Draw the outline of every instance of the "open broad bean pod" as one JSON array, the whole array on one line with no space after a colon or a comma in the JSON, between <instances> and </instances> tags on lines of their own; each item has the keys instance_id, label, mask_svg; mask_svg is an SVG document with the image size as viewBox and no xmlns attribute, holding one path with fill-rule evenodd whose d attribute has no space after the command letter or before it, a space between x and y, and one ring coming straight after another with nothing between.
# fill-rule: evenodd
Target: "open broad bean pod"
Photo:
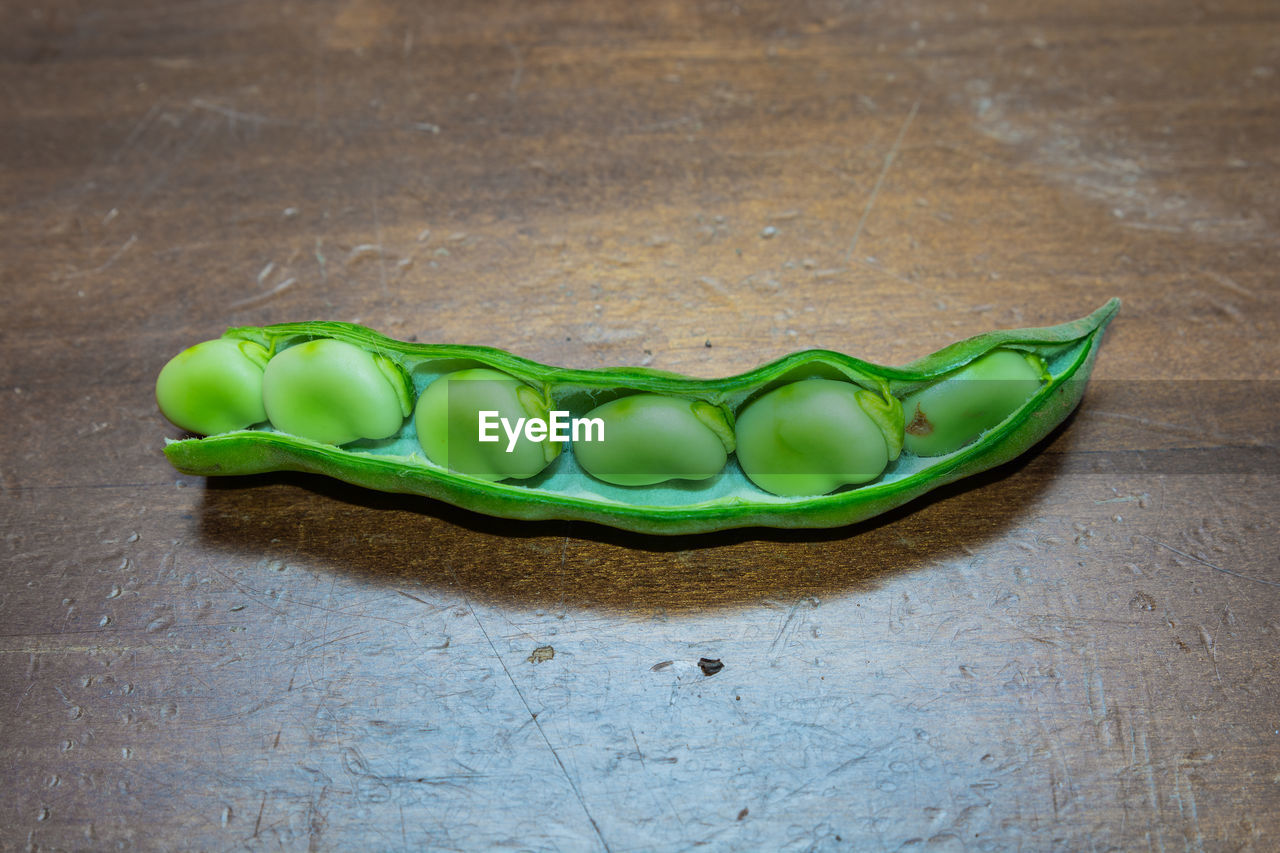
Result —
<instances>
[{"instance_id":1,"label":"open broad bean pod","mask_svg":"<svg viewBox=\"0 0 1280 853\"><path fill-rule=\"evenodd\" d=\"M494 348L400 342L351 323L311 322L236 328L174 356L157 380L157 402L169 420L200 437L168 441L164 454L181 473L210 476L289 471L317 473L365 488L430 497L503 518L585 520L643 533L680 534L749 526L820 528L851 524L897 507L937 487L1008 461L1043 438L1079 404L1105 328L1120 306L1114 298L1086 317L1053 327L990 332L956 343L910 364L889 368L825 349L798 352L740 375L710 381L641 368L579 370L543 365Z\"/></svg>"}]
</instances>

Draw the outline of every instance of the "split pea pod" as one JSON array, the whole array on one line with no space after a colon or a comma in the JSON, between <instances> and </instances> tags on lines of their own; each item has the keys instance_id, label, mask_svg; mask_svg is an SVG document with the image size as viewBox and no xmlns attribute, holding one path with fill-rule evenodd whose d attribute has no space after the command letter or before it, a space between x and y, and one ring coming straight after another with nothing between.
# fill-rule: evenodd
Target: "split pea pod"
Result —
<instances>
[{"instance_id":1,"label":"split pea pod","mask_svg":"<svg viewBox=\"0 0 1280 853\"><path fill-rule=\"evenodd\" d=\"M738 376L709 381L639 368L573 370L544 365L493 348L399 342L352 324L314 322L231 329L198 359L181 354L162 370L156 396L163 413L183 428L207 436L168 442L164 453L179 471L196 475L247 474L286 470L320 473L352 484L384 491L423 495L502 518L586 520L644 533L679 534L749 526L795 528L840 526L870 518L947 483L998 465L1026 451L1066 418L1081 399L1106 326L1120 306L1114 299L1084 318L1057 326L992 332L956 343L901 368L880 366L824 349L795 353ZM261 372L264 414L253 406L256 369ZM293 421L280 406L289 399L309 417ZM221 376L234 377L229 395L219 392ZM316 349L334 350L333 358L314 358Z\"/></svg>"}]
</instances>

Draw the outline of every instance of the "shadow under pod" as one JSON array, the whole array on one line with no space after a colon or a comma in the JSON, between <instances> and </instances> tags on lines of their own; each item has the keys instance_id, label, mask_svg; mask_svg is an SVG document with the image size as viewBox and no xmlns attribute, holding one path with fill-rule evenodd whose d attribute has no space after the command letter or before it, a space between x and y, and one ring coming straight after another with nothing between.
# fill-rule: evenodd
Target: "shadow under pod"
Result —
<instances>
[{"instance_id":1,"label":"shadow under pod","mask_svg":"<svg viewBox=\"0 0 1280 853\"><path fill-rule=\"evenodd\" d=\"M764 600L842 594L873 587L882 579L973 551L1012 526L1058 473L1069 453L1045 451L1059 440L1074 415L1031 450L1005 465L945 486L871 520L835 529L783 530L756 527L667 537L639 534L585 522L504 520L483 515L426 498L368 491L319 476L289 473L207 479L199 519L199 534L205 545L229 554L303 561L314 567L355 573L388 585L411 583L420 597L424 587L446 589L486 601L526 607L581 607L625 611L688 611L737 606Z\"/></svg>"}]
</instances>

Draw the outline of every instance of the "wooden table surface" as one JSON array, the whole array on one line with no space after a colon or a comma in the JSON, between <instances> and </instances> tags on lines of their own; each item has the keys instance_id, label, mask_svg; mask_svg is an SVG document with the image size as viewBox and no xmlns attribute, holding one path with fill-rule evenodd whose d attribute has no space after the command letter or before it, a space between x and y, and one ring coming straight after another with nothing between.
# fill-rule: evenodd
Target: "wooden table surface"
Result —
<instances>
[{"instance_id":1,"label":"wooden table surface","mask_svg":"<svg viewBox=\"0 0 1280 853\"><path fill-rule=\"evenodd\" d=\"M0 517L4 581L0 594L0 850L370 850L1280 850L1280 589L1277 446L1280 9L1264 2L701 2L487 3L348 0L55 3L0 6ZM153 378L170 355L231 326L319 318L361 322L397 338L495 345L541 361L578 367L639 364L706 377L741 371L793 350L820 346L895 365L989 328L1052 324L1084 314L1113 295L1124 299L1081 410L1026 458L862 526L810 534L754 530L666 540L577 523L514 523L295 474L211 481L175 474L160 449L179 433L155 409Z\"/></svg>"}]
</instances>

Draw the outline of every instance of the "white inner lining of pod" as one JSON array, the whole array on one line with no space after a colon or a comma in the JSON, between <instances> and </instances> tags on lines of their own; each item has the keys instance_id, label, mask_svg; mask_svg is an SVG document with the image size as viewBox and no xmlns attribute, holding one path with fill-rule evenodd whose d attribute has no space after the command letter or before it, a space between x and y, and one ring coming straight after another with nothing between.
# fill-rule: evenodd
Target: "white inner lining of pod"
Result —
<instances>
[{"instance_id":1,"label":"white inner lining of pod","mask_svg":"<svg viewBox=\"0 0 1280 853\"><path fill-rule=\"evenodd\" d=\"M543 472L529 479L501 481L502 486L592 501L638 506L690 507L711 504L729 504L744 500L759 504L793 504L798 498L776 496L759 488L747 478L733 454L721 473L702 481L673 480L650 486L628 487L613 485L593 478L578 465L570 445L566 444L563 451ZM428 460L418 442L412 414L395 436L380 440L360 440L344 446L340 450L357 455L369 455L415 467L440 471L444 469ZM917 457L905 451L875 480L856 486L846 486L835 493L864 489L904 479L941 463L972 447L968 445L950 454L932 457ZM426 360L411 367L409 372L413 380L415 401L429 384L445 374L467 367L492 366L480 361L451 359L447 360ZM587 413L559 402L564 397L593 398L604 392L613 397L621 394L573 386L553 391L553 408L569 410L576 417ZM1076 357L1077 345L1056 345L1047 358L1049 372L1056 376ZM279 432L264 423L254 431ZM452 471L454 477L466 476ZM1015 417L1021 408L1008 417Z\"/></svg>"}]
</instances>

